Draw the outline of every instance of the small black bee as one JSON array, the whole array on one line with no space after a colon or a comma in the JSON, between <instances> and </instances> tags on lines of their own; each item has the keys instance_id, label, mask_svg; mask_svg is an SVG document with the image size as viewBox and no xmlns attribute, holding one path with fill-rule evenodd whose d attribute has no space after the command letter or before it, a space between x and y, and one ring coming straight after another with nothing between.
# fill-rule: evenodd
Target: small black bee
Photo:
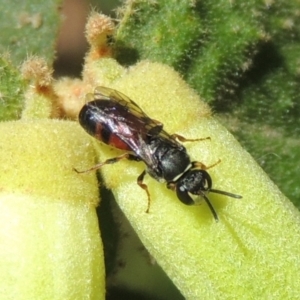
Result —
<instances>
[{"instance_id":1,"label":"small black bee","mask_svg":"<svg viewBox=\"0 0 300 300\"><path fill-rule=\"evenodd\" d=\"M218 164L220 161L208 167L201 163L196 161L192 162L184 146L177 141L185 142L190 141L199 141L211 138L193 139L187 139L177 134L169 135L163 128L163 124L156 120L149 118L136 103L123 94L115 90L104 87L97 87L94 93L86 96L94 100L85 104L82 108L79 114L79 123L90 135L107 144L122 150L131 151L123 154L117 157L109 159L85 171L80 171L74 170L79 173L83 173L98 169L107 164L112 164L124 159L139 161L143 161L146 165L146 169L138 176L137 181L138 185L145 190L148 196L148 206L146 212L149 212L150 206L150 195L147 185L143 183L144 177L147 173L159 182L167 182L167 188L175 191L179 200L187 205L192 205L196 203L191 195L195 195L203 197L208 205L215 219L218 220L218 215L206 195L210 192L221 194L234 198L242 198L242 196L219 190L212 189L212 181L210 176L206 170Z\"/></svg>"}]
</instances>

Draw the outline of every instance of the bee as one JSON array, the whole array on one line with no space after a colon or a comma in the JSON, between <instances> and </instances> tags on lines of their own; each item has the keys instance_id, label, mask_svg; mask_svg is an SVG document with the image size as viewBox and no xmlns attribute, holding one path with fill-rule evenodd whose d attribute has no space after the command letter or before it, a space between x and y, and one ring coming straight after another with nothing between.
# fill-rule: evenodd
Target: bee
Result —
<instances>
[{"instance_id":1,"label":"bee","mask_svg":"<svg viewBox=\"0 0 300 300\"><path fill-rule=\"evenodd\" d=\"M150 206L150 194L147 185L143 182L146 174L148 174L159 182L165 182L168 189L175 191L177 196L180 201L187 205L192 205L196 203L194 195L204 198L212 213L215 220L218 221L218 216L208 197L208 193L217 193L230 197L240 199L242 196L219 190L212 188L212 179L206 170L220 163L219 161L212 165L207 167L203 163L191 160L185 148L180 142L197 141L205 140L209 138L188 139L178 134L168 134L163 128L163 124L160 122L147 116L137 104L125 95L118 91L105 87L97 87L93 93L87 96L93 100L84 105L79 114L79 123L84 128L87 133L106 144L125 151L122 155L108 159L85 171L76 171L79 173L84 173L96 170L107 164L113 164L123 159L135 161L142 161L146 166L145 170L137 177L137 184L147 193L148 199L148 204L146 212L149 212Z\"/></svg>"}]
</instances>

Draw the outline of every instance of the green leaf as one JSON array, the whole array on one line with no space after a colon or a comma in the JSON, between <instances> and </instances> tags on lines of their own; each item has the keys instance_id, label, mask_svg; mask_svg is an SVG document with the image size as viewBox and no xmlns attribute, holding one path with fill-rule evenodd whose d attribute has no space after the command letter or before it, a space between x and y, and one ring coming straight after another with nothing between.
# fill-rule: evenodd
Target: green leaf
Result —
<instances>
[{"instance_id":1,"label":"green leaf","mask_svg":"<svg viewBox=\"0 0 300 300\"><path fill-rule=\"evenodd\" d=\"M20 75L19 71L14 68L9 60L7 60L7 57L0 57L0 120L4 121L6 120L19 119L23 105L23 99L24 83Z\"/></svg>"},{"instance_id":2,"label":"green leaf","mask_svg":"<svg viewBox=\"0 0 300 300\"><path fill-rule=\"evenodd\" d=\"M49 61L53 61L54 57L54 49L59 23L60 25L58 10L60 1L54 1L50 0L46 1L42 1L34 0L30 1L2 0L0 4L0 29L1 33L0 40L0 52L7 52L11 53L12 59L15 64L22 62L28 55L37 55L42 56Z\"/></svg>"},{"instance_id":3,"label":"green leaf","mask_svg":"<svg viewBox=\"0 0 300 300\"><path fill-rule=\"evenodd\" d=\"M216 119L209 115L206 106L175 71L165 65L143 61L130 69L124 76L112 83L112 87L123 92L140 105L149 115L164 121L165 129L169 132L177 132L186 137L211 137L210 140L199 142L186 142L185 146L192 159L198 160L210 167L220 159L220 163L208 170L212 179L214 188L242 195L243 199L236 199L211 193L207 195L217 210L219 222L215 221L211 212L205 203L199 206L186 206L178 201L176 194L147 176L144 181L148 187L151 198L150 213L145 213L147 206L147 196L144 190L139 188L136 183L137 176L142 173L145 165L124 160L101 170L105 183L113 190L116 200L146 247L187 299L193 299L287 299L295 299L299 295L300 283L298 274L300 266L300 251L298 246L300 235L300 213L278 189L252 158L237 142L233 137ZM118 155L119 151L100 145L101 161ZM156 106L151 99L155 96Z\"/></svg>"},{"instance_id":4,"label":"green leaf","mask_svg":"<svg viewBox=\"0 0 300 300\"><path fill-rule=\"evenodd\" d=\"M229 84L227 76L240 71L242 64L251 56L254 45L260 41L262 28L256 17L248 12L255 7L254 1L241 3L226 1L208 1L204 2L192 1L172 1L162 0L160 1L132 1L124 8L123 15L116 38L117 42L116 47L122 49L127 48L140 59L149 59L170 65L183 74L189 83L208 101L212 101L228 88L228 85L234 85L236 79L232 78ZM119 60L129 63L127 52L120 53Z\"/></svg>"}]
</instances>

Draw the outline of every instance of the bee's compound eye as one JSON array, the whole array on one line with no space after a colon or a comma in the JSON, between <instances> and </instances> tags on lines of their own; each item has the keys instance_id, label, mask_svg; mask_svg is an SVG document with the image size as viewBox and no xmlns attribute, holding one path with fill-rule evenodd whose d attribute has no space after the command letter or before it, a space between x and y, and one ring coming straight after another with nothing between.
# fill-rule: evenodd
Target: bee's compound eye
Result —
<instances>
[{"instance_id":1,"label":"bee's compound eye","mask_svg":"<svg viewBox=\"0 0 300 300\"><path fill-rule=\"evenodd\" d=\"M179 183L176 187L176 193L179 200L183 203L187 205L192 205L194 204L194 200L190 197L189 193L184 184L185 183L181 184Z\"/></svg>"},{"instance_id":2,"label":"bee's compound eye","mask_svg":"<svg viewBox=\"0 0 300 300\"><path fill-rule=\"evenodd\" d=\"M179 186L180 193L181 192L186 192L186 188L183 186Z\"/></svg>"}]
</instances>

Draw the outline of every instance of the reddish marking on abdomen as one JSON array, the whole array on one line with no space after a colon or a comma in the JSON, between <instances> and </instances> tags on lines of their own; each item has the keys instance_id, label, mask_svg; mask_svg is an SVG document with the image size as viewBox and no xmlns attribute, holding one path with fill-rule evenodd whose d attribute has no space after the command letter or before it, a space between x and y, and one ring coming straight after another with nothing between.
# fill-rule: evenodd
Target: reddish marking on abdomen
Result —
<instances>
[{"instance_id":1,"label":"reddish marking on abdomen","mask_svg":"<svg viewBox=\"0 0 300 300\"><path fill-rule=\"evenodd\" d=\"M123 150L132 151L128 145L116 135L112 133L109 138L109 140L108 144L116 148Z\"/></svg>"}]
</instances>

